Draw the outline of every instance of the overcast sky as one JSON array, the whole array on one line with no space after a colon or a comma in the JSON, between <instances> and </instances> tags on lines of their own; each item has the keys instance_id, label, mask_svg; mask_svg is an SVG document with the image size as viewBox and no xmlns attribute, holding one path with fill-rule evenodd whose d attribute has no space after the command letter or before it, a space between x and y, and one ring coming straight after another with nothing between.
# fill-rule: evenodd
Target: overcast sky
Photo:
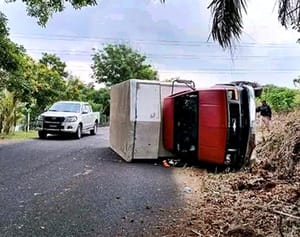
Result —
<instances>
[{"instance_id":1,"label":"overcast sky","mask_svg":"<svg viewBox=\"0 0 300 237\"><path fill-rule=\"evenodd\" d=\"M91 81L91 60L92 48L101 49L105 43L126 43L146 54L150 63L158 70L161 79L167 79L178 76L184 79L193 79L198 87L203 87L222 82L229 82L233 80L243 80L254 81L264 84L270 83L281 86L293 87L292 80L300 74L300 44L295 43L300 36L300 34L294 31L285 29L277 22L277 8L274 4L275 0L248 0L248 13L244 19L244 33L242 38L235 48L233 59L229 51L222 50L218 44L208 40L211 22L211 15L207 7L210 1L206 0L168 0L164 6L157 0L101 0L98 6L74 10L69 7L64 12L55 14L44 29L36 23L36 19L28 17L24 6L21 2L6 4L1 1L0 6L1 11L8 17L11 36L12 40L24 46L30 55L37 59L41 56L41 52L55 53L67 63L69 71L78 76L85 81Z\"/></svg>"}]
</instances>

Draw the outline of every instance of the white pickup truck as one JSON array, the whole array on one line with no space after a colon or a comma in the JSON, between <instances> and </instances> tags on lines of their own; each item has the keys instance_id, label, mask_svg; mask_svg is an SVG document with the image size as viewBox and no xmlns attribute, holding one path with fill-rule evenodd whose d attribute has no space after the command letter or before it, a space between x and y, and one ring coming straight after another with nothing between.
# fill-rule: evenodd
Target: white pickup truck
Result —
<instances>
[{"instance_id":1,"label":"white pickup truck","mask_svg":"<svg viewBox=\"0 0 300 237\"><path fill-rule=\"evenodd\" d=\"M75 138L80 139L83 132L89 131L91 135L95 135L97 131L97 128L99 120L99 112L93 112L91 107L88 103L75 101L60 101L55 103L45 112L40 115L37 122L37 127L39 138L44 139L47 137L47 134L74 134Z\"/></svg>"}]
</instances>

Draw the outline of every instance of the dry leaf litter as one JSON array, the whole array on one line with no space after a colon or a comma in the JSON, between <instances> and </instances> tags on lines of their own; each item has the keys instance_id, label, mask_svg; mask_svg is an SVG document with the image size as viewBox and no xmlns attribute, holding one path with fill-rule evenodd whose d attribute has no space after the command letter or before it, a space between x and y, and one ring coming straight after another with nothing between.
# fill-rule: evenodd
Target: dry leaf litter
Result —
<instances>
[{"instance_id":1,"label":"dry leaf litter","mask_svg":"<svg viewBox=\"0 0 300 237\"><path fill-rule=\"evenodd\" d=\"M300 110L286 115L278 115L273 119L271 132L259 141L256 148L256 160L249 170L232 173L213 174L199 168L173 169L177 177L178 185L184 187L188 185L193 193L184 193L183 198L186 203L185 216L182 216L182 211L173 210L172 218L176 218L176 223L160 228L160 236L225 236L238 237L279 236L300 237Z\"/></svg>"}]
</instances>

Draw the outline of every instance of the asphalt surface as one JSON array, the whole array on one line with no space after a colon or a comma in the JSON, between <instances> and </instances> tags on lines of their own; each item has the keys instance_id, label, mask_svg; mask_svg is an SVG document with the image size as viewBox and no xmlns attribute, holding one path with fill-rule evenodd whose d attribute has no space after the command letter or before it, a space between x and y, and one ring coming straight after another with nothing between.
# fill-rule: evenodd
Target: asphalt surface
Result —
<instances>
[{"instance_id":1,"label":"asphalt surface","mask_svg":"<svg viewBox=\"0 0 300 237\"><path fill-rule=\"evenodd\" d=\"M84 136L80 141L67 138L53 137L46 140L33 139L21 142L0 144L0 236L52 236L151 236L155 235L160 236L162 225L168 225L174 220L168 211L183 207L180 193L173 179L172 169L166 169L151 162L142 162L128 163L124 162L113 152L108 147L108 128L101 128L96 136Z\"/></svg>"}]
</instances>

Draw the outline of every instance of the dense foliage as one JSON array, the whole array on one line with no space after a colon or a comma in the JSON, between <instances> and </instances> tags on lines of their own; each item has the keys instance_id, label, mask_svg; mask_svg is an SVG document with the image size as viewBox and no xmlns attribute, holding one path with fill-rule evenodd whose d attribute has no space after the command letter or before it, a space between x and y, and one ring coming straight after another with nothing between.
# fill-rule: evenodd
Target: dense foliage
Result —
<instances>
[{"instance_id":1,"label":"dense foliage","mask_svg":"<svg viewBox=\"0 0 300 237\"><path fill-rule=\"evenodd\" d=\"M109 115L109 107L110 93L108 87L99 89L95 89L94 84L85 84L77 77L66 71L66 63L54 54L44 53L40 59L36 60L29 56L24 48L11 41L9 37L9 30L7 26L7 20L4 14L0 13L0 121L0 133L9 133L15 130L16 125L22 123L24 128L29 124L34 122L37 116L52 104L59 100L69 100L88 101L92 106L94 111L99 111L101 115L100 119L104 118L104 123ZM126 45L107 45L103 50L95 52L92 58L93 62L92 68L97 82L110 86L129 79L134 78L153 80L157 80L157 73L150 65L146 63L146 57Z\"/></svg>"},{"instance_id":2,"label":"dense foliage","mask_svg":"<svg viewBox=\"0 0 300 237\"><path fill-rule=\"evenodd\" d=\"M96 51L93 56L93 63L92 67L94 74L94 78L100 83L104 83L109 86L131 79L157 80L157 73L152 67L152 66L146 63L146 56L143 55L126 45L108 45L102 50Z\"/></svg>"},{"instance_id":3,"label":"dense foliage","mask_svg":"<svg viewBox=\"0 0 300 237\"><path fill-rule=\"evenodd\" d=\"M10 40L6 17L0 12L0 106L0 132L8 133L12 132L17 124L21 122L24 125L28 124L27 118L29 113L31 118L29 122L32 124L37 116L53 103L59 100L77 100L90 102L95 111L99 111L108 117L109 111L109 90L106 88L96 90L93 85L87 85L80 81L80 79L69 74L66 70L66 64L60 58L53 54L44 53L41 59L35 60L26 54L25 49Z\"/></svg>"},{"instance_id":4,"label":"dense foliage","mask_svg":"<svg viewBox=\"0 0 300 237\"><path fill-rule=\"evenodd\" d=\"M263 87L263 92L261 96L260 101L265 100L271 105L272 109L276 112L283 112L292 111L298 108L299 110L300 106L300 91L297 89L293 89L282 87L278 87L274 85L267 85Z\"/></svg>"}]
</instances>

